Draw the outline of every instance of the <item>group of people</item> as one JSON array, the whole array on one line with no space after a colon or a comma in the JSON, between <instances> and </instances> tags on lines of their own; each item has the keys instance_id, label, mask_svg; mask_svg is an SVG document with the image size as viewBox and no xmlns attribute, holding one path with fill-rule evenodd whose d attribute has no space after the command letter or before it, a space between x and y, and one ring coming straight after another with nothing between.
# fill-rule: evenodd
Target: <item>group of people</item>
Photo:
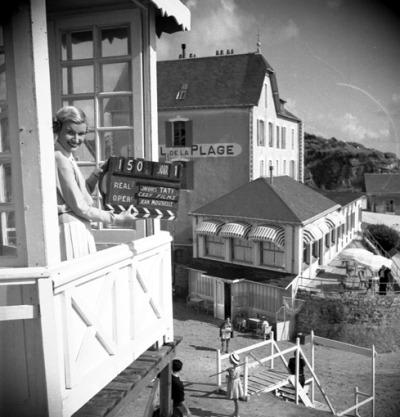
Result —
<instances>
[{"instance_id":1,"label":"group of people","mask_svg":"<svg viewBox=\"0 0 400 417\"><path fill-rule=\"evenodd\" d=\"M185 395L184 385L180 377L180 373L182 369L183 365L182 361L178 359L174 359L172 363L171 390L171 396L173 408L172 417L180 417L184 416L191 417L192 415L189 407L186 402ZM240 367L241 367L239 355L235 353L231 353L229 357L229 361L232 366L226 369L227 374L227 398L233 400L235 409L232 417L239 417L239 400L243 399L244 393L243 386L241 380L241 372Z\"/></svg>"},{"instance_id":2,"label":"group of people","mask_svg":"<svg viewBox=\"0 0 400 417\"><path fill-rule=\"evenodd\" d=\"M378 272L379 280L379 294L381 295L385 295L387 294L388 286L393 284L394 279L390 268L385 266L386 265L382 265L382 266Z\"/></svg>"},{"instance_id":3,"label":"group of people","mask_svg":"<svg viewBox=\"0 0 400 417\"><path fill-rule=\"evenodd\" d=\"M243 373L239 355L232 351L229 356L229 362L231 366L225 370L227 379L227 388L226 392L227 398L234 402L234 412L231 417L239 417L239 401L244 399L244 391L241 379ZM179 375L182 369L183 363L178 359L174 359L172 363L172 375L171 396L173 403L173 417L190 416L192 415L185 399L184 386ZM220 326L221 347L221 351L228 353L230 339L233 337L233 327L229 317L227 317ZM299 383L303 388L305 385L305 376L304 371L306 363L301 353L298 360L298 377ZM295 351L293 357L288 360L288 371L295 376L296 370L297 351ZM266 324L268 327L268 323L264 317Z\"/></svg>"}]
</instances>

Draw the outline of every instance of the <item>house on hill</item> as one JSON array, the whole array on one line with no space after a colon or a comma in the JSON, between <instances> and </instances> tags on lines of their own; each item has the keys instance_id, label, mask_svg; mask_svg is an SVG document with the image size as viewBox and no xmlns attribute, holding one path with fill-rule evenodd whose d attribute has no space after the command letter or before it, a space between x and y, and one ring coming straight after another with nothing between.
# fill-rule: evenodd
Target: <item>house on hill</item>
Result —
<instances>
[{"instance_id":1,"label":"house on hill","mask_svg":"<svg viewBox=\"0 0 400 417\"><path fill-rule=\"evenodd\" d=\"M318 269L329 263L351 240L361 228L361 199L357 197L352 204L347 204L345 208L312 189L287 176L280 176L271 178L258 178L215 200L191 212L194 248L193 260L188 263L189 295L200 297L213 303L214 315L220 318L245 308L250 309L253 315L264 314L275 322L275 316L282 305L285 297L294 298L298 284L312 287Z\"/></svg>"},{"instance_id":2,"label":"house on hill","mask_svg":"<svg viewBox=\"0 0 400 417\"><path fill-rule=\"evenodd\" d=\"M366 173L364 175L366 195L367 195L367 208L370 212L392 214L400 215L400 174L384 174Z\"/></svg>"},{"instance_id":3,"label":"house on hill","mask_svg":"<svg viewBox=\"0 0 400 417\"><path fill-rule=\"evenodd\" d=\"M303 181L303 132L301 120L287 110L279 93L276 73L260 52L235 54L231 50L208 57L185 57L175 60L158 62L157 70L158 78L159 148L160 160L179 161L184 167L184 176L181 190L177 220L172 224L163 223L162 227L170 231L174 237L174 247L178 255L186 247L191 248L193 243L191 225L188 213L257 178L268 176L272 169L274 175L287 175L298 181Z\"/></svg>"}]
</instances>

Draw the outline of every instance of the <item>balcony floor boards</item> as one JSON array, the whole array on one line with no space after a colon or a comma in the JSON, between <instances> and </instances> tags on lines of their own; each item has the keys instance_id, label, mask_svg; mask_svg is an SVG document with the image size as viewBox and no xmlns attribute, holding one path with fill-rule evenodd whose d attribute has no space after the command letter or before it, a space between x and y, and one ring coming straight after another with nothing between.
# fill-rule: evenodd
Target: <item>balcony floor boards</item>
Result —
<instances>
[{"instance_id":1,"label":"balcony floor boards","mask_svg":"<svg viewBox=\"0 0 400 417\"><path fill-rule=\"evenodd\" d=\"M177 345L181 342L182 338L175 338L174 342L163 345L159 350L153 350L149 349L117 376L106 386L74 414L73 417L110 417L117 416L119 412L129 403L134 402L143 389L145 389L149 384L165 367L175 357Z\"/></svg>"}]
</instances>

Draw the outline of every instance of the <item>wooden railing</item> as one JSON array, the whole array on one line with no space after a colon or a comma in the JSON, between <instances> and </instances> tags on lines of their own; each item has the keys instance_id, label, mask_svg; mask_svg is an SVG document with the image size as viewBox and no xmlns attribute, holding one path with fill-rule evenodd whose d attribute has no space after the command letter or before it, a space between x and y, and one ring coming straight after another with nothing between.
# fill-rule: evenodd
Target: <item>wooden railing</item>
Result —
<instances>
[{"instance_id":1,"label":"wooden railing","mask_svg":"<svg viewBox=\"0 0 400 417\"><path fill-rule=\"evenodd\" d=\"M48 412L50 416L70 416L152 345L173 341L171 254L170 250L171 238L168 232L161 232L156 235L100 251L89 256L61 263L50 268L18 268L18 280L14 269L0 271L0 285L31 285L36 286L38 305L0 306L0 320L15 320L39 317L41 330L41 345L43 350L45 383L47 391Z\"/></svg>"}]
</instances>

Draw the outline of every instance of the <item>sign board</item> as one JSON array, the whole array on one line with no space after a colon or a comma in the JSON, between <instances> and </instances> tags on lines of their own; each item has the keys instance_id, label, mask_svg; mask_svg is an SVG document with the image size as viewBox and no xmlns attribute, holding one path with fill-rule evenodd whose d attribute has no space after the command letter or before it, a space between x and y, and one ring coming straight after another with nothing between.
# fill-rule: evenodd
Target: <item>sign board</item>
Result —
<instances>
[{"instance_id":1,"label":"sign board","mask_svg":"<svg viewBox=\"0 0 400 417\"><path fill-rule=\"evenodd\" d=\"M175 219L178 208L182 166L177 163L147 161L139 158L110 157L107 163L107 167L106 172L102 181L101 189L103 198L104 208L118 213L129 209L136 218L153 218L171 220Z\"/></svg>"}]
</instances>

